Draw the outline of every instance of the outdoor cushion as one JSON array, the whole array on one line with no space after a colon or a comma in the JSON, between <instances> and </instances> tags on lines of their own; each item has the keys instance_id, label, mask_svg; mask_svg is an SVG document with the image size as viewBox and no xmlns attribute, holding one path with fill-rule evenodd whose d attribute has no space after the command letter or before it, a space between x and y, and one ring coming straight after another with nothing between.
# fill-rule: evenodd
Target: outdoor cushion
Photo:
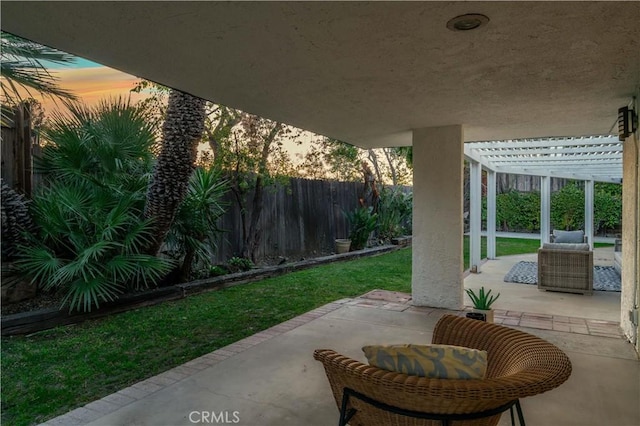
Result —
<instances>
[{"instance_id":1,"label":"outdoor cushion","mask_svg":"<svg viewBox=\"0 0 640 426\"><path fill-rule=\"evenodd\" d=\"M589 244L583 243L578 244L560 243L544 243L542 248L546 250L566 250L585 251L589 251L590 249Z\"/></svg>"},{"instance_id":2,"label":"outdoor cushion","mask_svg":"<svg viewBox=\"0 0 640 426\"><path fill-rule=\"evenodd\" d=\"M390 371L402 373L409 375L439 379L483 379L486 373L487 365L487 351L456 346L435 344L431 345L408 345L380 345L364 346L362 349L369 362L372 366Z\"/></svg>"},{"instance_id":3,"label":"outdoor cushion","mask_svg":"<svg viewBox=\"0 0 640 426\"><path fill-rule=\"evenodd\" d=\"M584 232L579 230L577 231L569 231L553 230L554 239L553 243L584 243Z\"/></svg>"}]
</instances>

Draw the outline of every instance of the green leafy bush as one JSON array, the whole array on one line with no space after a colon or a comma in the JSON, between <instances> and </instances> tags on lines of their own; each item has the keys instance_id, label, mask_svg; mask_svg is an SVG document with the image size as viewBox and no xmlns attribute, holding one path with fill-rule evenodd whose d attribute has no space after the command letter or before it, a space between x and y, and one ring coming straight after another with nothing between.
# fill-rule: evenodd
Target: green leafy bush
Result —
<instances>
[{"instance_id":1,"label":"green leafy bush","mask_svg":"<svg viewBox=\"0 0 640 426\"><path fill-rule=\"evenodd\" d=\"M359 207L350 212L345 213L350 226L350 232L349 237L351 240L351 250L360 250L365 248L372 232L376 230L377 224L377 214L373 212L373 207Z\"/></svg>"},{"instance_id":2,"label":"green leafy bush","mask_svg":"<svg viewBox=\"0 0 640 426\"><path fill-rule=\"evenodd\" d=\"M612 229L620 229L622 220L622 185L609 183L599 182L595 184L594 193L594 231L606 231Z\"/></svg>"},{"instance_id":3,"label":"green leafy bush","mask_svg":"<svg viewBox=\"0 0 640 426\"><path fill-rule=\"evenodd\" d=\"M378 224L377 222L378 237L383 241L389 242L392 238L411 233L412 201L412 193L407 193L395 188L391 189L385 188L381 191L377 209Z\"/></svg>"},{"instance_id":4,"label":"green leafy bush","mask_svg":"<svg viewBox=\"0 0 640 426\"><path fill-rule=\"evenodd\" d=\"M21 271L45 289L65 293L63 304L74 310L89 311L103 302L114 300L125 291L148 287L166 273L172 265L167 261L143 253L151 238L150 222L143 219L144 196L152 160L151 147L154 142L153 129L139 110L122 101L111 101L90 109L76 105L70 105L70 115L55 114L44 135L49 142L44 146L38 166L49 184L40 187L33 200L31 211L39 234L22 248L18 265Z\"/></svg>"},{"instance_id":5,"label":"green leafy bush","mask_svg":"<svg viewBox=\"0 0 640 426\"><path fill-rule=\"evenodd\" d=\"M539 230L540 204L540 194L537 192L520 192L513 190L508 192L496 195L496 224L498 229L505 231L525 231L533 232Z\"/></svg>"},{"instance_id":6,"label":"green leafy bush","mask_svg":"<svg viewBox=\"0 0 640 426\"><path fill-rule=\"evenodd\" d=\"M225 267L217 265L214 265L209 267L209 276L212 277L220 276L228 274L229 272Z\"/></svg>"},{"instance_id":7,"label":"green leafy bush","mask_svg":"<svg viewBox=\"0 0 640 426\"><path fill-rule=\"evenodd\" d=\"M234 273L235 272L247 271L253 268L254 266L253 262L249 259L241 257L233 257L227 261L227 266L230 272Z\"/></svg>"},{"instance_id":8,"label":"green leafy bush","mask_svg":"<svg viewBox=\"0 0 640 426\"><path fill-rule=\"evenodd\" d=\"M584 197L584 190L575 182L570 182L561 189L551 195L551 224L553 229L570 230L584 229L584 208L585 204Z\"/></svg>"},{"instance_id":9,"label":"green leafy bush","mask_svg":"<svg viewBox=\"0 0 640 426\"><path fill-rule=\"evenodd\" d=\"M540 205L540 192L523 193L513 190L496 196L496 223L497 229L507 231L524 231L535 232L539 231ZM584 229L584 191L580 182L570 182L560 190L555 192L551 196L551 228L567 230ZM594 194L594 232L618 229L621 225L622 203L622 189L621 185L609 183L595 183ZM483 199L483 207L482 218L486 220L486 199Z\"/></svg>"},{"instance_id":10,"label":"green leafy bush","mask_svg":"<svg viewBox=\"0 0 640 426\"><path fill-rule=\"evenodd\" d=\"M187 195L181 205L165 241L165 252L177 261L181 261L181 280L189 280L192 276L191 270L197 265L208 265L211 259L212 251L215 247L216 235L223 232L217 225L219 218L225 213L226 205L222 200L228 188L228 182L222 179L220 171L212 167L198 167L190 178Z\"/></svg>"}]
</instances>

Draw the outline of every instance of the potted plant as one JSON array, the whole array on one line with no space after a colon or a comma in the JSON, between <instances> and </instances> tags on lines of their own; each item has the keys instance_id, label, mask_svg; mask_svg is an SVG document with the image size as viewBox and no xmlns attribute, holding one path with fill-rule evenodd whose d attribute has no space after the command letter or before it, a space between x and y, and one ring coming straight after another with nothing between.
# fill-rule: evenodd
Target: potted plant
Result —
<instances>
[{"instance_id":1,"label":"potted plant","mask_svg":"<svg viewBox=\"0 0 640 426\"><path fill-rule=\"evenodd\" d=\"M351 241L350 239L336 239L335 242L335 246L336 252L337 254L341 254L346 253L350 251Z\"/></svg>"},{"instance_id":2,"label":"potted plant","mask_svg":"<svg viewBox=\"0 0 640 426\"><path fill-rule=\"evenodd\" d=\"M493 311L490 306L500 297L500 293L491 296L491 290L485 291L484 287L481 287L477 293L472 289L467 289L465 290L472 302L474 307L472 311L466 315L469 318L479 319L484 321L493 323L494 319Z\"/></svg>"}]
</instances>

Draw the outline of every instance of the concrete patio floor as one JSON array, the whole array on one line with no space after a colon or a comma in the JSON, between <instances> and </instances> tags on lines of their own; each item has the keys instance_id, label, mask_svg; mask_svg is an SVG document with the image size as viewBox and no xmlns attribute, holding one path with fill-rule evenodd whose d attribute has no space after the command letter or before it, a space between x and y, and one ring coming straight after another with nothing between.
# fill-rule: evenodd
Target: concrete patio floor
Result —
<instances>
[{"instance_id":1,"label":"concrete patio floor","mask_svg":"<svg viewBox=\"0 0 640 426\"><path fill-rule=\"evenodd\" d=\"M338 411L322 366L311 357L315 348L330 348L357 359L364 360L360 347L368 344L429 343L437 320L445 313L464 314L460 312L411 306L410 295L383 291L375 291L361 297L334 302L141 382L45 423L49 425L178 425L206 424L271 425L332 425L338 422ZM464 282L467 287L489 287L501 293L496 309L496 321L539 336L557 345L567 353L573 364L573 373L569 380L558 388L544 394L524 399L522 404L527 425L593 425L636 426L640 424L640 362L632 346L622 338L619 328L619 293L597 292L592 296L539 292L536 286L503 283L502 278L514 263L529 256L511 256L485 263L481 273L468 276ZM510 423L506 414L499 424L506 425ZM605 254L595 256L606 263Z\"/></svg>"}]
</instances>

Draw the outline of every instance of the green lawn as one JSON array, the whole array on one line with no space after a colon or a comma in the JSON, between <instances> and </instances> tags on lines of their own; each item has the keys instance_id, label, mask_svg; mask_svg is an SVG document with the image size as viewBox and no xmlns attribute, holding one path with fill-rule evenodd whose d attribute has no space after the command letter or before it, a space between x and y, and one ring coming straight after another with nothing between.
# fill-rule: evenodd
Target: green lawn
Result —
<instances>
[{"instance_id":1,"label":"green lawn","mask_svg":"<svg viewBox=\"0 0 640 426\"><path fill-rule=\"evenodd\" d=\"M411 265L411 249L405 249L378 256L325 265L254 283L199 295L181 300L135 310L79 325L59 328L30 335L2 339L2 424L27 425L42 422L166 370L337 299L357 296L377 288L410 293ZM497 239L497 255L535 252L539 244L537 240Z\"/></svg>"}]
</instances>

